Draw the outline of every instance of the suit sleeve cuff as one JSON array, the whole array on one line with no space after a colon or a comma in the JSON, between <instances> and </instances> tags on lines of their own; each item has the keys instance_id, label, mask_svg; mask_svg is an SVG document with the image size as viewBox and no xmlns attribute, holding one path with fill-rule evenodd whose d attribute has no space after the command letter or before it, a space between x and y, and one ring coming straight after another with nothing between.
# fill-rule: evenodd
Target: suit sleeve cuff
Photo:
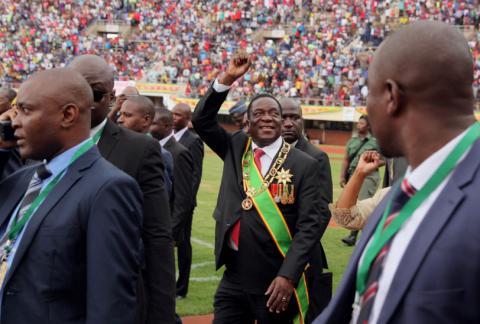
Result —
<instances>
[{"instance_id":1,"label":"suit sleeve cuff","mask_svg":"<svg viewBox=\"0 0 480 324\"><path fill-rule=\"evenodd\" d=\"M213 85L213 89L217 92L219 93L227 91L232 87L230 86L224 85L219 83L217 78L214 82Z\"/></svg>"}]
</instances>

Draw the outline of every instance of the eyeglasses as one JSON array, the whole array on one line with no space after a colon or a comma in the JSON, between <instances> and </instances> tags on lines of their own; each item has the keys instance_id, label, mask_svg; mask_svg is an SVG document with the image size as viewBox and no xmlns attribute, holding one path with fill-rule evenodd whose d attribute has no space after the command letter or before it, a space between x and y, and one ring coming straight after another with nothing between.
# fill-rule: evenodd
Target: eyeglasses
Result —
<instances>
[{"instance_id":1,"label":"eyeglasses","mask_svg":"<svg viewBox=\"0 0 480 324\"><path fill-rule=\"evenodd\" d=\"M100 90L93 90L93 96L94 102L100 102L106 94L107 92Z\"/></svg>"}]
</instances>

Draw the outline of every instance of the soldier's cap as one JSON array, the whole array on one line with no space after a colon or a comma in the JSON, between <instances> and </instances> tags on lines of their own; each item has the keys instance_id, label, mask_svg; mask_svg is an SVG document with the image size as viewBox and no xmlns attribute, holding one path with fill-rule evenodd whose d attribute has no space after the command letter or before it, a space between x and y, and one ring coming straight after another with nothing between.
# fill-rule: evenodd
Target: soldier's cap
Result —
<instances>
[{"instance_id":1,"label":"soldier's cap","mask_svg":"<svg viewBox=\"0 0 480 324\"><path fill-rule=\"evenodd\" d=\"M229 109L229 113L230 115L237 114L243 114L247 112L247 106L244 100L241 100L236 103Z\"/></svg>"}]
</instances>

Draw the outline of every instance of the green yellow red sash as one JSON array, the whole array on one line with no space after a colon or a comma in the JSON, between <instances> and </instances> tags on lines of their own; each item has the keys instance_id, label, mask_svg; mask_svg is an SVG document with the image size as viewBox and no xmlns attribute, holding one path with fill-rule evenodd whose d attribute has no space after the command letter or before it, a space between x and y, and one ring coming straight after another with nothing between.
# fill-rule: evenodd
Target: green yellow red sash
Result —
<instances>
[{"instance_id":1,"label":"green yellow red sash","mask_svg":"<svg viewBox=\"0 0 480 324\"><path fill-rule=\"evenodd\" d=\"M260 172L255 164L252 156L251 143L251 138L249 138L243 157L242 162L245 191L247 195L247 199L254 203L253 204L269 233L283 257L287 254L292 242L292 236L282 213L273 198L268 188L269 183L266 183ZM299 310L299 315L294 322L303 324L309 305L309 299L305 275L305 273L303 273L296 288L295 287L294 293ZM285 143L282 149L285 156L291 147ZM283 164L284 161L279 161Z\"/></svg>"}]
</instances>

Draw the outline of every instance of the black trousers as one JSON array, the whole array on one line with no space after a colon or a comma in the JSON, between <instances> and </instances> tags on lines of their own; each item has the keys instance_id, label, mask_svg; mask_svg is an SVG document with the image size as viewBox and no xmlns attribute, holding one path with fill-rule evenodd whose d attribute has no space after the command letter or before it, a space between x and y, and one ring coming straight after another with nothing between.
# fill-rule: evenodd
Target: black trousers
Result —
<instances>
[{"instance_id":1,"label":"black trousers","mask_svg":"<svg viewBox=\"0 0 480 324\"><path fill-rule=\"evenodd\" d=\"M188 219L186 222L184 232L183 240L177 243L177 250L178 266L179 276L177 280L176 287L176 295L185 297L188 292L189 280L191 268L192 260L192 248L190 240L191 236L193 216L193 209Z\"/></svg>"},{"instance_id":2,"label":"black trousers","mask_svg":"<svg viewBox=\"0 0 480 324\"><path fill-rule=\"evenodd\" d=\"M220 283L214 298L214 315L213 324L252 324L256 321L257 324L292 324L295 317L298 311L295 299L293 295L286 311L279 314L270 312L266 306L267 301L269 297L262 294L252 294L243 290L241 285L232 282L224 275Z\"/></svg>"}]
</instances>

